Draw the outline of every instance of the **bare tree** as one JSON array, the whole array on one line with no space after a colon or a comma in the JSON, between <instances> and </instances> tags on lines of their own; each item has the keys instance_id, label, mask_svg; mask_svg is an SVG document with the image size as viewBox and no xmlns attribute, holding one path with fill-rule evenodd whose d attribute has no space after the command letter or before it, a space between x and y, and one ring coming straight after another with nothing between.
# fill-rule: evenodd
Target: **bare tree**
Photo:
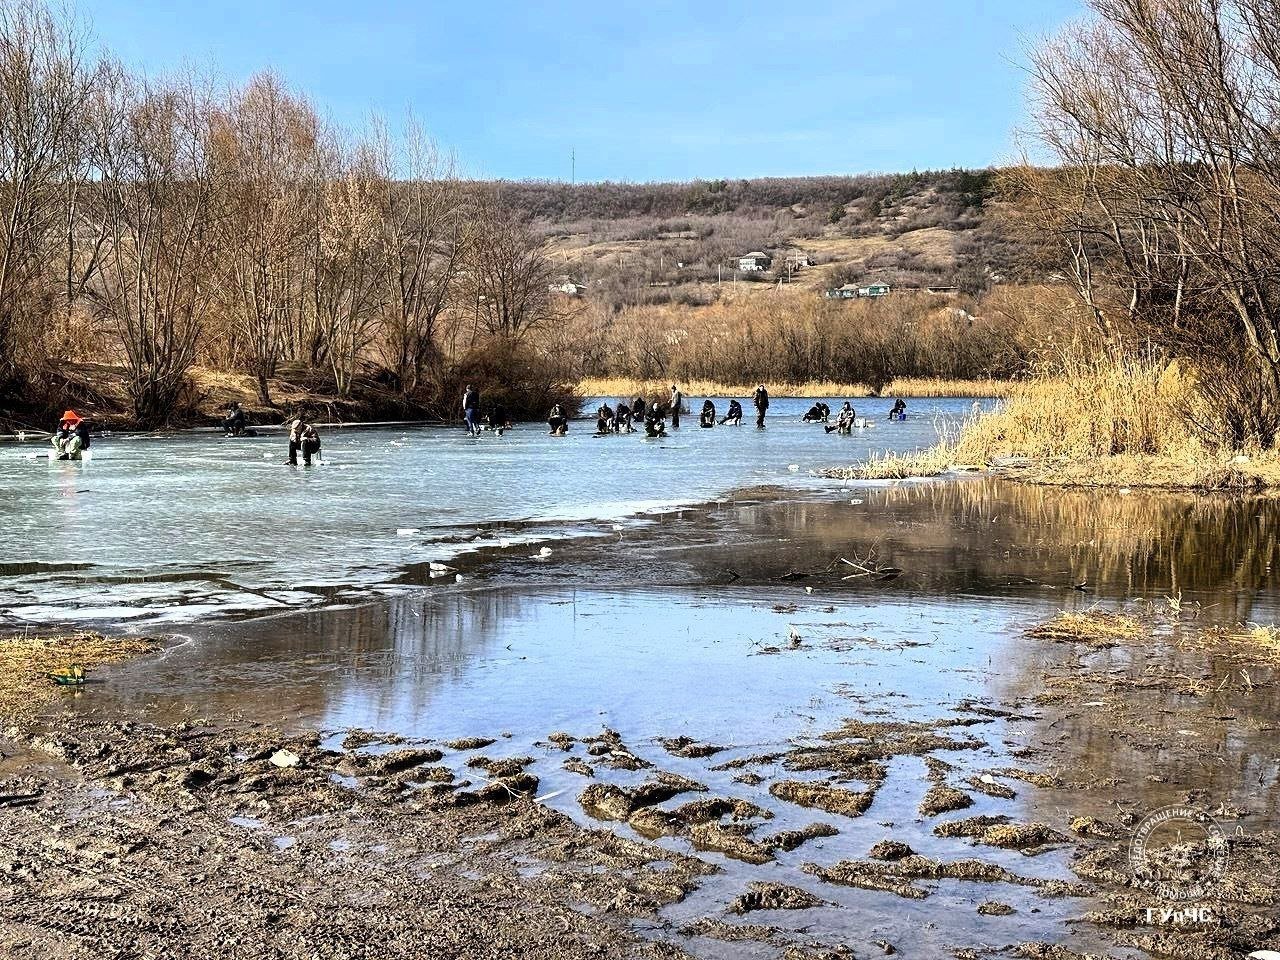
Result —
<instances>
[{"instance_id":1,"label":"bare tree","mask_svg":"<svg viewBox=\"0 0 1280 960\"><path fill-rule=\"evenodd\" d=\"M290 94L278 78L267 72L254 77L244 88L233 92L226 110L216 110L212 118L211 152L219 186L217 228L217 289L220 304L230 319L232 334L247 351L249 367L256 379L260 401L271 404L268 381L274 375L284 351L294 315L302 308L305 292L303 272L305 247L317 226L313 220L316 162L320 123L311 105L303 98Z\"/></svg>"},{"instance_id":2,"label":"bare tree","mask_svg":"<svg viewBox=\"0 0 1280 960\"><path fill-rule=\"evenodd\" d=\"M497 189L481 189L474 192L471 201L471 225L466 243L466 258L460 309L472 311L477 331L496 338L514 340L542 324L558 319L561 314L551 298L549 287L553 278L552 269L539 241L514 211L504 203Z\"/></svg>"},{"instance_id":3,"label":"bare tree","mask_svg":"<svg viewBox=\"0 0 1280 960\"><path fill-rule=\"evenodd\" d=\"M325 185L312 292L314 312L335 385L340 396L348 395L359 363L369 343L383 302L381 267L384 259L378 203L388 187L378 168L376 153L366 144L356 144L344 162L345 169Z\"/></svg>"},{"instance_id":4,"label":"bare tree","mask_svg":"<svg viewBox=\"0 0 1280 960\"><path fill-rule=\"evenodd\" d=\"M437 339L437 326L446 313L464 252L464 216L462 192L454 176L452 164L442 158L417 125L411 122L398 157L384 128L378 139L384 186L380 209L385 256L383 260L385 295L382 307L382 359L395 375L404 396L414 395L423 385L424 376L440 360L441 352ZM404 180L398 182L395 176L398 167L403 170Z\"/></svg>"},{"instance_id":5,"label":"bare tree","mask_svg":"<svg viewBox=\"0 0 1280 960\"><path fill-rule=\"evenodd\" d=\"M0 5L0 387L12 378L23 355L57 303L59 285L56 267L59 243L74 248L74 224L68 217L67 189L84 181L84 118L98 67L88 55L84 38L69 17L56 17L35 0L11 0ZM68 278L68 299L73 295Z\"/></svg>"},{"instance_id":6,"label":"bare tree","mask_svg":"<svg viewBox=\"0 0 1280 960\"><path fill-rule=\"evenodd\" d=\"M1249 371L1233 379L1233 394L1221 400L1249 408L1243 428L1226 428L1228 442L1273 445L1280 422L1280 169L1276 146L1280 115L1280 7L1273 0L1092 0L1094 18L1044 45L1034 56L1039 138L1062 164L1054 178L1040 177L1039 222L1062 240L1077 287L1105 329L1138 334L1202 371L1201 383L1212 389L1216 373L1244 365ZM1250 384L1245 398L1234 388Z\"/></svg>"},{"instance_id":7,"label":"bare tree","mask_svg":"<svg viewBox=\"0 0 1280 960\"><path fill-rule=\"evenodd\" d=\"M99 310L115 327L126 355L134 417L143 424L167 423L187 386L187 374L195 358L203 319L212 299L213 281L206 268L212 253L211 218L215 184L208 153L210 97L190 79L162 86L132 79L117 65L105 78L95 111L94 163L101 175L96 215L108 239L90 292Z\"/></svg>"}]
</instances>

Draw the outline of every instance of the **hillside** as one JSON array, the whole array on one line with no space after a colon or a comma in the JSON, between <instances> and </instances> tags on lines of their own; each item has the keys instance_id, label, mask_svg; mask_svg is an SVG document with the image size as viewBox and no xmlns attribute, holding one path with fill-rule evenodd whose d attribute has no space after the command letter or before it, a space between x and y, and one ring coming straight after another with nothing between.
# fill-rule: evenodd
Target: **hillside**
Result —
<instances>
[{"instance_id":1,"label":"hillside","mask_svg":"<svg viewBox=\"0 0 1280 960\"><path fill-rule=\"evenodd\" d=\"M955 286L968 293L978 293L996 279L1027 272L1022 251L1002 231L995 194L995 171L956 170L890 175L764 179L661 184L510 182L500 184L505 201L528 217L564 274L586 285L586 298L616 310L628 305L667 304L706 305L719 299L733 280L738 256L758 250L774 257L773 269L753 274L737 273L739 296L747 282L769 287L781 281L815 292L845 283L885 282L898 286Z\"/></svg>"}]
</instances>

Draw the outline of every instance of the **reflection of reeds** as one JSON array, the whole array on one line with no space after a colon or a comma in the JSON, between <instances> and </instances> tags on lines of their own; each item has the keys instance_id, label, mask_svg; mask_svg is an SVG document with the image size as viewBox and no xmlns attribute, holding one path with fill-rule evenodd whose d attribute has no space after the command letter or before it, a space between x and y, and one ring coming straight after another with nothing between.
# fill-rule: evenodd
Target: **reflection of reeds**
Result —
<instances>
[{"instance_id":1,"label":"reflection of reeds","mask_svg":"<svg viewBox=\"0 0 1280 960\"><path fill-rule=\"evenodd\" d=\"M880 397L935 398L951 397L968 398L1006 397L1012 387L1009 381L995 380L958 380L915 378L904 378L893 382L879 393ZM578 394L589 397L650 397L667 395L672 381L646 380L614 377L584 379L577 385ZM816 381L796 384L767 384L772 396L822 399L841 398L865 398L873 395L870 387L864 384L838 383L826 381ZM751 398L757 384L734 384L705 380L679 380L679 385L686 396Z\"/></svg>"}]
</instances>

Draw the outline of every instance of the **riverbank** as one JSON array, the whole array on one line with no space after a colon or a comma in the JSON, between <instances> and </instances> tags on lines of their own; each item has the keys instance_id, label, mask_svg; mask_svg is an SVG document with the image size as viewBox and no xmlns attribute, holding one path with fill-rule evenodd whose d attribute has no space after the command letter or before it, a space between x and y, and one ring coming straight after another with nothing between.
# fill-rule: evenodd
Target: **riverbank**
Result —
<instances>
[{"instance_id":1,"label":"riverbank","mask_svg":"<svg viewBox=\"0 0 1280 960\"><path fill-rule=\"evenodd\" d=\"M766 384L771 396L813 399L890 397L923 398L955 397L970 399L1005 397L1013 386L1009 380L958 380L914 378L895 380L878 393L865 384L822 382L811 382L792 384ZM726 384L722 382L699 380L643 380L631 378L586 378L578 383L578 392L585 397L666 397L673 382L677 382L685 396L700 397L749 399L759 384L753 383Z\"/></svg>"},{"instance_id":2,"label":"riverbank","mask_svg":"<svg viewBox=\"0 0 1280 960\"><path fill-rule=\"evenodd\" d=\"M896 685L848 691L841 720L771 744L703 736L687 723L656 737L604 729L473 729L471 734L429 739L388 730L277 725L200 713L170 722L126 711L107 718L77 710L6 724L6 758L0 761L0 865L11 883L0 903L0 951L56 960L84 955L145 956L168 949L210 957L482 955L666 959L733 955L835 960L852 955L1091 958L1117 946L1150 957L1221 960L1280 946L1279 834L1266 826L1275 796L1242 779L1266 748L1278 675L1274 634L1205 630L1187 610L1166 605L1123 613L1088 611L1036 621L1014 635L1037 665L1026 671L995 668L992 685L960 684L945 707L925 707ZM850 637L822 602L793 604L784 619L805 621L803 637L755 652L775 673L814 658L900 659L907 648L876 650L891 637ZM1192 810L1144 846L1146 875L1135 875L1130 842L1163 809ZM1183 890L1200 890L1194 920L1167 919ZM909 654L943 666L945 645L918 637ZM934 923L919 925L917 904L927 900ZM636 718L620 714L612 722L627 732Z\"/></svg>"}]
</instances>

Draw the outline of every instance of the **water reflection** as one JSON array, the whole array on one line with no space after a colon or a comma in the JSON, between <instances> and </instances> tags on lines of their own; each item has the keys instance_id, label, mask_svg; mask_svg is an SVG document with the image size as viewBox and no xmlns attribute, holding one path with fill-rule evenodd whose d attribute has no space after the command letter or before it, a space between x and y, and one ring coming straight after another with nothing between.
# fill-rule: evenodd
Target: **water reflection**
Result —
<instances>
[{"instance_id":1,"label":"water reflection","mask_svg":"<svg viewBox=\"0 0 1280 960\"><path fill-rule=\"evenodd\" d=\"M1202 604L1208 617L1226 622L1276 618L1276 560L1280 552L1280 501L1053 489L984 478L955 482L907 483L889 486L848 486L837 499L782 500L761 494L703 511L688 511L663 518L659 528L639 539L632 536L583 545L580 552L542 568L544 578L613 576L644 555L646 576L673 584L715 584L738 591L795 574L793 590L807 586L827 592L909 593L923 599L967 594L1050 597L1057 606L1075 607L1106 599L1181 597ZM903 569L903 577L892 583L842 579L856 570L838 562L839 557L874 561ZM503 573L540 574L524 562L499 563Z\"/></svg>"}]
</instances>

